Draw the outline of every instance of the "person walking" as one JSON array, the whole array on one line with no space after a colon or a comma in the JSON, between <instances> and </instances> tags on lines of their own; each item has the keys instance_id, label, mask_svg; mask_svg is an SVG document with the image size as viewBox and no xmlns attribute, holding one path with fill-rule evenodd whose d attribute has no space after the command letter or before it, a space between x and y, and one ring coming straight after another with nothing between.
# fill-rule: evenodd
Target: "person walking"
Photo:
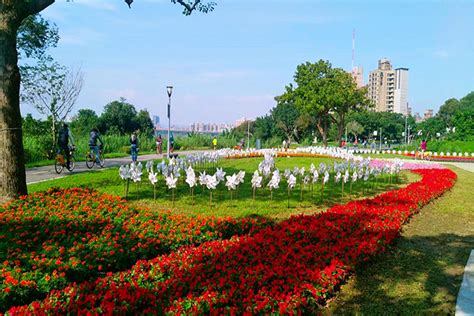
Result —
<instances>
[{"instance_id":1,"label":"person walking","mask_svg":"<svg viewBox=\"0 0 474 316\"><path fill-rule=\"evenodd\" d=\"M162 154L162 146L163 140L161 134L159 134L156 138L156 142L157 154Z\"/></svg>"},{"instance_id":2,"label":"person walking","mask_svg":"<svg viewBox=\"0 0 474 316\"><path fill-rule=\"evenodd\" d=\"M69 144L70 141L72 147L74 147L74 140L70 131L67 124L65 123L64 123L58 134L58 142L57 144L59 148L58 153L58 154L62 151L66 158L66 168L70 170L70 159L71 158Z\"/></svg>"},{"instance_id":3,"label":"person walking","mask_svg":"<svg viewBox=\"0 0 474 316\"><path fill-rule=\"evenodd\" d=\"M212 141L214 151L215 150L217 149L217 139L215 135Z\"/></svg>"},{"instance_id":4,"label":"person walking","mask_svg":"<svg viewBox=\"0 0 474 316\"><path fill-rule=\"evenodd\" d=\"M136 132L133 132L130 138L131 150L132 163L133 162L137 162L138 152L138 143L139 145L138 137Z\"/></svg>"}]
</instances>

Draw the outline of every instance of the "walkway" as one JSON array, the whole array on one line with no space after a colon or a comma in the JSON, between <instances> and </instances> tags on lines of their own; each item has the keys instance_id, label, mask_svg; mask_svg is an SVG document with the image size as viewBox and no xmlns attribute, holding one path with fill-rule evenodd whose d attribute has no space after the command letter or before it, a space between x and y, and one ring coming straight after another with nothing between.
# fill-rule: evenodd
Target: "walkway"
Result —
<instances>
[{"instance_id":1,"label":"walkway","mask_svg":"<svg viewBox=\"0 0 474 316\"><path fill-rule=\"evenodd\" d=\"M26 170L26 179L28 184L45 181L53 179L65 177L75 173L86 172L91 170L86 167L85 162L76 162L76 167L72 173L65 170L60 174L57 174L54 169L54 165L31 168ZM105 168L108 168L130 163L130 157L126 157L106 159L105 164ZM138 161L158 160L162 158L162 155L154 154L150 154L146 155L141 155L138 157ZM182 156L187 154L203 152L204 151L178 151L174 153ZM94 166L92 170L97 170L97 167Z\"/></svg>"}]
</instances>

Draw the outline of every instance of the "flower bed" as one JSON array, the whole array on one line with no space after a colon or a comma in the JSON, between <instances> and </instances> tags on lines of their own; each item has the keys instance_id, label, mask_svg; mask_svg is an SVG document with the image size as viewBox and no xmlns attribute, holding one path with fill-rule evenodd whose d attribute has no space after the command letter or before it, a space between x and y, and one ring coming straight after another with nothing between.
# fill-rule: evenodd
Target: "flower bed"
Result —
<instances>
[{"instance_id":1,"label":"flower bed","mask_svg":"<svg viewBox=\"0 0 474 316\"><path fill-rule=\"evenodd\" d=\"M385 193L373 198L336 206L318 215L293 217L274 226L265 228L250 236L237 237L227 240L206 242L197 247L184 247L175 252L147 261L139 261L128 271L108 275L95 281L69 285L65 290L51 292L45 300L9 310L10 314L21 314L34 312L82 314L88 312L110 314L114 313L177 314L232 314L314 313L314 309L327 300L356 265L367 260L377 253L382 251L399 235L402 224L422 206L451 188L455 182L456 174L448 169L424 170L413 170L421 176L421 180L402 189Z\"/></svg>"},{"instance_id":2,"label":"flower bed","mask_svg":"<svg viewBox=\"0 0 474 316\"><path fill-rule=\"evenodd\" d=\"M0 312L16 304L24 304L43 297L52 290L64 288L69 282L75 281L80 282L95 278L108 272L128 269L139 260L152 258L187 245L197 245L207 241L218 239L227 239L232 236L250 233L269 223L262 219L215 218L202 216L190 217L174 215L169 212L152 212L148 210L138 210L128 207L121 198L96 192L88 189L68 189L59 191L53 190L22 197L0 208Z\"/></svg>"},{"instance_id":3,"label":"flower bed","mask_svg":"<svg viewBox=\"0 0 474 316\"><path fill-rule=\"evenodd\" d=\"M460 156L434 155L429 155L429 159L433 161L443 161L462 162L474 162L474 157L470 156ZM409 153L405 153L402 155L409 157L413 157L417 158L416 154Z\"/></svg>"}]
</instances>

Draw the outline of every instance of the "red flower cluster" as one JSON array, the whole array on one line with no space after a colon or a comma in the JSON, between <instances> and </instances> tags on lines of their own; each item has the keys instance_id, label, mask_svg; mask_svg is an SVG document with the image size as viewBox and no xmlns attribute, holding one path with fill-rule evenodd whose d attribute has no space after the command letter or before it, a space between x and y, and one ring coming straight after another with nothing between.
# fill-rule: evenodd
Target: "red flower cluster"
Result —
<instances>
[{"instance_id":1,"label":"red flower cluster","mask_svg":"<svg viewBox=\"0 0 474 316\"><path fill-rule=\"evenodd\" d=\"M450 156L442 155L444 156L438 155L430 155L430 160L435 161L445 161L464 162L474 162L474 157L464 156ZM417 157L416 154L406 153L405 155L405 153L402 155L409 157Z\"/></svg>"},{"instance_id":2,"label":"red flower cluster","mask_svg":"<svg viewBox=\"0 0 474 316\"><path fill-rule=\"evenodd\" d=\"M174 215L169 212L156 212L129 208L121 198L104 194L88 189L70 189L58 191L53 189L47 192L24 196L17 200L0 207L0 273L0 312L14 305L25 304L44 297L51 290L64 288L69 282L80 282L96 278L106 273L128 269L139 260L149 259L175 250L183 246L196 246L204 242L219 239L227 239L235 235L247 234L255 231L270 223L262 219L215 218L202 216L190 217L182 215Z\"/></svg>"},{"instance_id":3,"label":"red flower cluster","mask_svg":"<svg viewBox=\"0 0 474 316\"><path fill-rule=\"evenodd\" d=\"M44 301L10 309L9 314L41 313L108 314L140 313L149 314L263 314L312 313L332 295L345 277L355 266L381 251L399 235L402 224L424 204L437 197L453 186L456 176L451 170L414 170L422 176L421 180L402 189L385 193L373 198L336 206L318 215L293 217L274 226L264 228L251 236L235 237L228 240L206 242L197 247L184 247L175 252L147 261L139 261L129 271L110 274L95 281L71 285L60 291L52 291Z\"/></svg>"}]
</instances>

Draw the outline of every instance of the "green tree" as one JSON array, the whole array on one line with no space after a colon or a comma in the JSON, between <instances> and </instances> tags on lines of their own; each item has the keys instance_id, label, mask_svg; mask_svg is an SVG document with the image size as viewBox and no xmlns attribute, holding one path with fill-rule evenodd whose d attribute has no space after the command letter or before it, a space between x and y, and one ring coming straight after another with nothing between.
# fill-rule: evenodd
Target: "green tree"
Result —
<instances>
[{"instance_id":1,"label":"green tree","mask_svg":"<svg viewBox=\"0 0 474 316\"><path fill-rule=\"evenodd\" d=\"M362 134L364 131L364 127L358 122L354 120L351 120L353 121L348 122L346 127L348 133L353 135L355 139L358 139L358 136Z\"/></svg>"},{"instance_id":2,"label":"green tree","mask_svg":"<svg viewBox=\"0 0 474 316\"><path fill-rule=\"evenodd\" d=\"M255 125L254 136L259 139L266 140L272 137L274 133L275 122L274 121L273 117L270 115L264 115L266 116L258 117L255 121Z\"/></svg>"},{"instance_id":3,"label":"green tree","mask_svg":"<svg viewBox=\"0 0 474 316\"><path fill-rule=\"evenodd\" d=\"M332 93L333 89L332 66L328 61L321 60L316 63L311 63L307 62L297 66L296 72L294 76L294 80L296 85L290 84L286 87L286 92L275 99L279 102L292 102L299 109L300 113L313 117L317 128L323 140L324 145L327 146L327 133L330 123L329 112L333 109Z\"/></svg>"},{"instance_id":4,"label":"green tree","mask_svg":"<svg viewBox=\"0 0 474 316\"><path fill-rule=\"evenodd\" d=\"M80 109L76 115L72 117L71 123L71 127L75 134L81 135L85 135L89 133L92 128L99 126L99 118L95 111L88 109Z\"/></svg>"},{"instance_id":5,"label":"green tree","mask_svg":"<svg viewBox=\"0 0 474 316\"><path fill-rule=\"evenodd\" d=\"M435 117L440 120L445 122L445 126L451 127L452 125L452 119L457 111L458 111L461 105L460 106L460 101L454 98L449 98L451 99L446 100L444 104L442 105L441 106L438 112Z\"/></svg>"},{"instance_id":6,"label":"green tree","mask_svg":"<svg viewBox=\"0 0 474 316\"><path fill-rule=\"evenodd\" d=\"M23 21L30 16L37 14L53 4L56 0L3 0L0 4L0 56L0 94L3 96L0 100L0 164L9 167L0 168L0 196L5 200L27 192L25 168L24 163L24 152L22 138L20 103L20 74L18 66L17 33ZM215 2L204 3L200 0L172 0L171 2L180 4L184 9L183 13L188 15L195 11L208 12L213 10ZM125 0L126 4L131 4L134 0Z\"/></svg>"},{"instance_id":7,"label":"green tree","mask_svg":"<svg viewBox=\"0 0 474 316\"><path fill-rule=\"evenodd\" d=\"M344 133L346 124L346 116L353 111L359 111L363 109L368 109L372 105L367 96L367 88L358 88L355 81L350 74L342 69L338 68L333 70L332 93L332 109L330 117L337 127L337 139L340 146L342 142L342 137Z\"/></svg>"},{"instance_id":8,"label":"green tree","mask_svg":"<svg viewBox=\"0 0 474 316\"><path fill-rule=\"evenodd\" d=\"M73 108L82 89L83 83L83 75L81 71L76 71L70 70L62 66L55 62L50 58L42 58L36 66L26 66L22 68L21 72L23 80L21 86L21 97L22 101L31 105L41 114L51 118L51 123L50 130L51 140L49 152L51 158L55 152L58 128L60 122L64 121Z\"/></svg>"},{"instance_id":9,"label":"green tree","mask_svg":"<svg viewBox=\"0 0 474 316\"><path fill-rule=\"evenodd\" d=\"M297 120L300 118L300 114L298 110L294 104L287 102L278 102L277 106L273 108L270 112L274 122L275 126L275 130L277 134L287 140L299 140L299 129L301 124L301 120Z\"/></svg>"},{"instance_id":10,"label":"green tree","mask_svg":"<svg viewBox=\"0 0 474 316\"><path fill-rule=\"evenodd\" d=\"M146 110L140 110L136 116L135 121L137 125L140 130L142 135L146 135L149 136L153 134L153 128L154 128L152 120L151 120L149 112L145 109Z\"/></svg>"},{"instance_id":11,"label":"green tree","mask_svg":"<svg viewBox=\"0 0 474 316\"><path fill-rule=\"evenodd\" d=\"M108 131L117 131L121 135L128 134L138 129L139 127L136 120L137 112L134 105L127 102L125 98L121 98L118 100L111 102L104 107L104 111L100 117L100 121L101 131L104 133Z\"/></svg>"}]
</instances>

